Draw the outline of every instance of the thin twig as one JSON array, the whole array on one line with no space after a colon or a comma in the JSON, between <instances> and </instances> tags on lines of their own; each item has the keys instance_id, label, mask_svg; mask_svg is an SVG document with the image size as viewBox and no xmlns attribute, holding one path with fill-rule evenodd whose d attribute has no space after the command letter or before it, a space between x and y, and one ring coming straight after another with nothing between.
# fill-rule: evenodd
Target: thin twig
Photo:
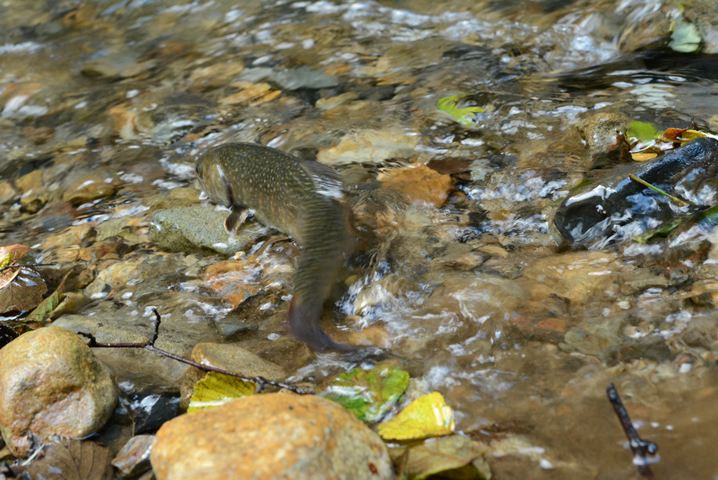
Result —
<instances>
[{"instance_id":1,"label":"thin twig","mask_svg":"<svg viewBox=\"0 0 718 480\"><path fill-rule=\"evenodd\" d=\"M643 185L656 192L665 196L674 202L678 205L682 207L694 204L691 202L687 202L669 194L661 189L649 183L633 174L629 174L630 179Z\"/></svg>"},{"instance_id":2,"label":"thin twig","mask_svg":"<svg viewBox=\"0 0 718 480\"><path fill-rule=\"evenodd\" d=\"M653 457L658 452L658 447L655 443L641 439L632 422L622 402L614 384L610 384L607 389L608 398L613 407L627 437L629 441L629 445L634 456L633 462L638 468L640 474L652 479L653 474L648 464L658 460L646 458L649 456Z\"/></svg>"},{"instance_id":3,"label":"thin twig","mask_svg":"<svg viewBox=\"0 0 718 480\"><path fill-rule=\"evenodd\" d=\"M41 263L39 264L14 264L10 265L0 268L0 273L6 270L15 268L32 267L34 267L55 266L57 264L51 263L45 264Z\"/></svg>"},{"instance_id":4,"label":"thin twig","mask_svg":"<svg viewBox=\"0 0 718 480\"><path fill-rule=\"evenodd\" d=\"M77 334L89 339L88 346L94 348L143 348L154 353L158 354L195 367L204 371L209 371L237 377L243 380L252 382L257 385L256 393L263 391L266 386L272 386L289 390L300 395L310 394L315 393L292 385L269 380L259 376L249 376L227 370L222 368L201 364L158 348L154 346L159 334L159 327L161 320L161 316L155 308L151 309L155 315L154 330L152 338L146 342L138 343L99 343L92 334L81 332Z\"/></svg>"}]
</instances>

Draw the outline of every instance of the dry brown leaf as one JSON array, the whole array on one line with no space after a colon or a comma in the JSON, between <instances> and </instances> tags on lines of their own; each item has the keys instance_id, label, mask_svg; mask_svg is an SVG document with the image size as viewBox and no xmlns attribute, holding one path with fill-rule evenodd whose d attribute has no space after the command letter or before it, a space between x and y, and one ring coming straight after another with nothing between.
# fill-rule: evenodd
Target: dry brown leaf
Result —
<instances>
[{"instance_id":1,"label":"dry brown leaf","mask_svg":"<svg viewBox=\"0 0 718 480\"><path fill-rule=\"evenodd\" d=\"M686 131L689 129L685 128L685 129L670 128L664 132L663 137L668 140L675 142L678 142L679 137Z\"/></svg>"},{"instance_id":2,"label":"dry brown leaf","mask_svg":"<svg viewBox=\"0 0 718 480\"><path fill-rule=\"evenodd\" d=\"M0 273L0 313L15 311L28 311L36 307L42 300L43 295L47 292L47 287L45 282L37 272L29 268L19 267L6 270Z\"/></svg>"},{"instance_id":3,"label":"dry brown leaf","mask_svg":"<svg viewBox=\"0 0 718 480\"><path fill-rule=\"evenodd\" d=\"M58 437L56 441L46 446L44 457L34 461L29 465L28 470L32 478L44 478L48 480L108 480L112 478L112 468L110 464L112 459L110 450L91 441L81 441Z\"/></svg>"}]
</instances>

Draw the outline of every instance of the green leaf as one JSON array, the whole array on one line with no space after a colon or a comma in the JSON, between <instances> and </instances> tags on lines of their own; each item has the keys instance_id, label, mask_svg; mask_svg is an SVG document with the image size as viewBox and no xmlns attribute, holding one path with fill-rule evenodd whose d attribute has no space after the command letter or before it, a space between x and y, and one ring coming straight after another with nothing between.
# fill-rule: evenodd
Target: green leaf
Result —
<instances>
[{"instance_id":1,"label":"green leaf","mask_svg":"<svg viewBox=\"0 0 718 480\"><path fill-rule=\"evenodd\" d=\"M446 113L463 126L469 128L476 127L479 114L484 113L485 109L477 105L470 105L471 100L471 95L462 94L440 98L437 102L437 106L439 110Z\"/></svg>"},{"instance_id":2,"label":"green leaf","mask_svg":"<svg viewBox=\"0 0 718 480\"><path fill-rule=\"evenodd\" d=\"M685 20L683 16L679 14L672 23L671 41L668 46L675 51L685 53L691 53L699 51L701 47L702 39L700 32L696 25Z\"/></svg>"},{"instance_id":3,"label":"green leaf","mask_svg":"<svg viewBox=\"0 0 718 480\"><path fill-rule=\"evenodd\" d=\"M55 291L41 302L24 320L30 322L43 322L50 319L54 312L58 311L58 306L64 303L65 311L71 303L73 308L80 304L76 301L78 296L84 299L84 295L80 294L74 294L73 296L69 296L64 293L66 281L70 274L68 271Z\"/></svg>"},{"instance_id":4,"label":"green leaf","mask_svg":"<svg viewBox=\"0 0 718 480\"><path fill-rule=\"evenodd\" d=\"M223 404L236 399L249 395L253 395L256 389L256 385L251 382L246 382L237 377L215 372L208 372L206 376L195 385L188 409L188 413L192 413L196 411Z\"/></svg>"},{"instance_id":5,"label":"green leaf","mask_svg":"<svg viewBox=\"0 0 718 480\"><path fill-rule=\"evenodd\" d=\"M650 240L656 237L665 237L671 232L684 223L685 219L683 218L678 218L673 220L654 229L645 232L641 234L634 237L633 240L639 243L644 244Z\"/></svg>"},{"instance_id":6,"label":"green leaf","mask_svg":"<svg viewBox=\"0 0 718 480\"><path fill-rule=\"evenodd\" d=\"M454 431L455 425L452 408L446 404L442 395L437 392L433 392L417 399L410 404L395 417L388 421L379 425L377 431L384 440L413 440L446 435Z\"/></svg>"},{"instance_id":7,"label":"green leaf","mask_svg":"<svg viewBox=\"0 0 718 480\"><path fill-rule=\"evenodd\" d=\"M57 307L60 304L62 295L58 289L40 303L24 320L30 322L44 322Z\"/></svg>"},{"instance_id":8,"label":"green leaf","mask_svg":"<svg viewBox=\"0 0 718 480\"><path fill-rule=\"evenodd\" d=\"M409 449L406 469L409 480L422 480L432 475L442 473L442 478L473 479L490 480L491 476L490 468L483 458L488 447L480 443L459 435L453 435L444 437L429 439L417 446Z\"/></svg>"},{"instance_id":9,"label":"green leaf","mask_svg":"<svg viewBox=\"0 0 718 480\"><path fill-rule=\"evenodd\" d=\"M392 407L407 388L409 381L409 375L406 371L379 365L369 371L357 368L348 373L340 375L332 381L321 395L340 404L361 420L365 422L372 422L377 420Z\"/></svg>"},{"instance_id":10,"label":"green leaf","mask_svg":"<svg viewBox=\"0 0 718 480\"><path fill-rule=\"evenodd\" d=\"M658 132L653 124L645 122L634 121L629 124L626 135L629 140L637 140L644 143L651 142L658 138L662 132Z\"/></svg>"}]
</instances>

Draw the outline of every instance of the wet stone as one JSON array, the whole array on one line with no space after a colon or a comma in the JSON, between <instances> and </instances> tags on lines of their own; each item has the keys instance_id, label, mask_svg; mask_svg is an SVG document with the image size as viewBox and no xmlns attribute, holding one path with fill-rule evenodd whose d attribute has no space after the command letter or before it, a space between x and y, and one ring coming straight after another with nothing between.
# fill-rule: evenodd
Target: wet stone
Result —
<instances>
[{"instance_id":1,"label":"wet stone","mask_svg":"<svg viewBox=\"0 0 718 480\"><path fill-rule=\"evenodd\" d=\"M180 394L175 390L167 390L166 388L154 387L150 387L141 391L130 393L125 396L121 397L121 401L130 413L134 424L134 432L137 434L148 432L154 432L166 422L174 418L178 415L180 408Z\"/></svg>"},{"instance_id":2,"label":"wet stone","mask_svg":"<svg viewBox=\"0 0 718 480\"><path fill-rule=\"evenodd\" d=\"M616 137L616 130L625 131L630 121L628 117L619 113L603 112L599 112L583 119L579 126L579 130L586 143L590 155L594 155L606 151L609 146L613 143Z\"/></svg>"},{"instance_id":3,"label":"wet stone","mask_svg":"<svg viewBox=\"0 0 718 480\"><path fill-rule=\"evenodd\" d=\"M108 182L96 175L89 175L81 178L66 189L63 195L63 200L78 205L89 203L99 198L104 198L112 196L115 192L116 188L113 184Z\"/></svg>"},{"instance_id":4,"label":"wet stone","mask_svg":"<svg viewBox=\"0 0 718 480\"><path fill-rule=\"evenodd\" d=\"M586 252L580 251L536 260L522 271L522 276L519 282L525 285L532 298L538 301L547 301L553 294L566 299L573 305L581 305L596 298L598 292L618 291L618 284L616 262L616 256L606 252Z\"/></svg>"},{"instance_id":5,"label":"wet stone","mask_svg":"<svg viewBox=\"0 0 718 480\"><path fill-rule=\"evenodd\" d=\"M194 362L221 368L251 376L260 376L272 380L278 381L286 378L287 374L282 368L257 356L249 351L237 346L229 344L207 343L200 343L194 347L191 358Z\"/></svg>"},{"instance_id":6,"label":"wet stone","mask_svg":"<svg viewBox=\"0 0 718 480\"><path fill-rule=\"evenodd\" d=\"M718 140L710 138L698 138L681 147L646 163L620 165L611 170L611 174L572 192L561 204L552 221L565 239L580 244L588 243L601 239L619 239L623 236L618 228L629 223L649 218L660 223L675 217L670 202L666 197L653 192L643 185L628 178L632 174L650 184L672 193L677 185L688 191L700 186L705 179L714 177L718 166ZM638 231L631 230L630 234L642 233L647 227L640 225Z\"/></svg>"},{"instance_id":7,"label":"wet stone","mask_svg":"<svg viewBox=\"0 0 718 480\"><path fill-rule=\"evenodd\" d=\"M671 360L672 356L671 350L662 336L658 335L649 335L636 339L626 339L619 350L619 353L622 361L628 361L636 359L644 359L659 362L665 362Z\"/></svg>"},{"instance_id":8,"label":"wet stone","mask_svg":"<svg viewBox=\"0 0 718 480\"><path fill-rule=\"evenodd\" d=\"M6 204L11 202L15 200L19 195L19 193L9 181L4 180L0 182L0 204Z\"/></svg>"},{"instance_id":9,"label":"wet stone","mask_svg":"<svg viewBox=\"0 0 718 480\"><path fill-rule=\"evenodd\" d=\"M154 435L139 435L131 438L112 461L112 465L118 469L122 477L127 478L133 478L142 474L151 468L150 457L151 450L154 439Z\"/></svg>"},{"instance_id":10,"label":"wet stone","mask_svg":"<svg viewBox=\"0 0 718 480\"><path fill-rule=\"evenodd\" d=\"M30 454L37 443L49 441L55 434L79 439L96 432L109 418L117 402L117 392L107 369L75 334L58 327L46 327L24 334L0 350L0 432L15 456L24 457Z\"/></svg>"},{"instance_id":11,"label":"wet stone","mask_svg":"<svg viewBox=\"0 0 718 480\"><path fill-rule=\"evenodd\" d=\"M188 478L201 477L206 480L230 478L254 478L258 480L274 478L290 478L295 480L331 478L374 479L393 479L394 475L387 449L380 437L343 408L332 402L312 396L277 393L253 395L216 407L180 417L167 423L158 431L151 455L152 465L158 480L165 480L184 476Z\"/></svg>"},{"instance_id":12,"label":"wet stone","mask_svg":"<svg viewBox=\"0 0 718 480\"><path fill-rule=\"evenodd\" d=\"M389 171L377 177L384 188L398 190L408 203L416 207L438 208L444 204L453 185L453 181L449 175L439 173L420 163L414 163L408 167Z\"/></svg>"},{"instance_id":13,"label":"wet stone","mask_svg":"<svg viewBox=\"0 0 718 480\"><path fill-rule=\"evenodd\" d=\"M249 376L257 376L276 381L284 380L288 376L283 368L258 356L247 350L232 344L202 343L196 345L192 352L191 360L201 364L219 368ZM195 367L190 367L184 375L181 386L182 409L186 409L194 389L194 385L205 376L206 372Z\"/></svg>"},{"instance_id":14,"label":"wet stone","mask_svg":"<svg viewBox=\"0 0 718 480\"><path fill-rule=\"evenodd\" d=\"M591 319L585 322L579 327L572 328L565 334L564 339L565 344L561 344L566 351L576 351L588 355L592 355L597 357L604 361L608 360L615 355L616 351L621 345L621 333L624 323L621 319L617 320L611 317Z\"/></svg>"},{"instance_id":15,"label":"wet stone","mask_svg":"<svg viewBox=\"0 0 718 480\"><path fill-rule=\"evenodd\" d=\"M317 159L322 163L332 166L363 162L380 163L387 159L414 156L417 143L416 137L406 135L405 131L388 129L383 131L377 130L364 130L345 135L336 146L323 150L318 153Z\"/></svg>"},{"instance_id":16,"label":"wet stone","mask_svg":"<svg viewBox=\"0 0 718 480\"><path fill-rule=\"evenodd\" d=\"M256 223L235 233L231 236L224 230L224 222L230 212L216 209L212 206L198 205L189 207L175 208L158 212L152 217L151 224L150 238L158 243L161 247L171 251L215 251L228 256L246 248L267 232L266 228Z\"/></svg>"},{"instance_id":17,"label":"wet stone","mask_svg":"<svg viewBox=\"0 0 718 480\"><path fill-rule=\"evenodd\" d=\"M314 89L330 88L339 85L338 79L325 73L306 66L302 66L277 73L273 75L272 79L281 85L284 89L291 90L295 90L303 88Z\"/></svg>"},{"instance_id":18,"label":"wet stone","mask_svg":"<svg viewBox=\"0 0 718 480\"><path fill-rule=\"evenodd\" d=\"M238 339L245 335L255 332L259 329L259 325L256 320L238 315L234 312L230 312L227 316L220 321L216 322L215 325L219 333L225 341L230 341Z\"/></svg>"}]
</instances>

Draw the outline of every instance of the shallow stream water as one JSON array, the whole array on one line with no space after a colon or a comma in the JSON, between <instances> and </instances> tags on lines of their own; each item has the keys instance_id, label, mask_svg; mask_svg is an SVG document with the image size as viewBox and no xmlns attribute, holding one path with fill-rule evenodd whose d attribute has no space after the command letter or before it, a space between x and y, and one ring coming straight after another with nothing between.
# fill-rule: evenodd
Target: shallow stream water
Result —
<instances>
[{"instance_id":1,"label":"shallow stream water","mask_svg":"<svg viewBox=\"0 0 718 480\"><path fill-rule=\"evenodd\" d=\"M657 478L717 478L718 351L718 258L711 229L686 232L684 237L641 243L632 239L578 248L562 245L550 222L559 204L589 168L593 153L585 140L586 122L603 113L654 123L661 128L698 126L718 131L718 73L714 55L678 53L666 47L679 2L626 0L293 2L289 1L161 0L33 1L3 0L0 13L0 240L32 246L36 262L57 264L50 290L71 269L88 301L55 321L115 341L140 341L151 332L152 306L164 315L158 346L185 356L198 341L232 341L292 371L292 381L320 384L331 376L363 364L336 353L314 354L287 337L284 326L297 247L282 238L271 244L261 232L240 257L248 264L216 284L206 269L228 257L206 249L167 251L150 238L152 215L161 210L204 203L194 172L195 159L207 147L228 142L256 142L286 151L306 151L343 174L357 211L368 213L372 239L342 277L333 308L325 311L324 328L338 340L379 346L398 357L422 390L439 390L457 413L457 429L492 445L491 467L496 478L606 479L638 477L626 439L606 397L608 383L615 383L641 435L660 445L660 461L652 466ZM452 178L453 188L443 205L403 204L377 187L376 177L419 161ZM120 382L176 387L182 370L170 360L101 351ZM465 93L486 110L469 128L437 110L439 98ZM235 311L226 291L225 287L248 297ZM710 2L699 3L700 19L711 18Z\"/></svg>"}]
</instances>

